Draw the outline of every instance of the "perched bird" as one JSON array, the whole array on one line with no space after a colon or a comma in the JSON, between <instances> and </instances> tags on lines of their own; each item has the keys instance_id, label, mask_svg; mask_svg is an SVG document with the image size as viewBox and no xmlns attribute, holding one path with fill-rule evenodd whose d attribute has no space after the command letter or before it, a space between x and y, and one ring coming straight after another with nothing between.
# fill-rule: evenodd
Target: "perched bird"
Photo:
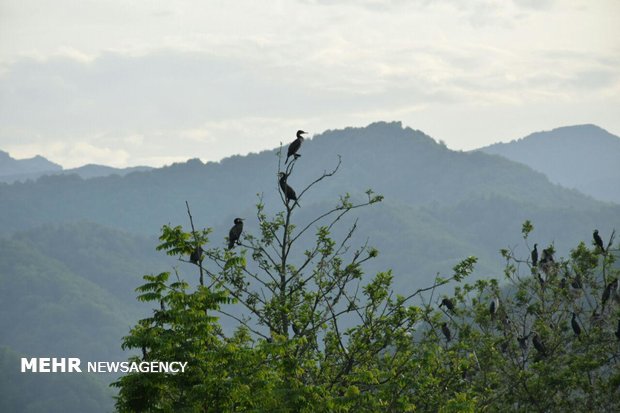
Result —
<instances>
[{"instance_id":1,"label":"perched bird","mask_svg":"<svg viewBox=\"0 0 620 413\"><path fill-rule=\"evenodd\" d=\"M295 192L287 183L287 176L284 172L280 172L279 175L280 179L279 180L280 187L284 194L285 194L286 201L288 204L289 200L294 200L296 205L300 206L299 205L297 201L297 197Z\"/></svg>"},{"instance_id":2,"label":"perched bird","mask_svg":"<svg viewBox=\"0 0 620 413\"><path fill-rule=\"evenodd\" d=\"M565 277L563 277L560 282L560 287L561 289L565 289L567 285L567 281Z\"/></svg>"},{"instance_id":3,"label":"perched bird","mask_svg":"<svg viewBox=\"0 0 620 413\"><path fill-rule=\"evenodd\" d=\"M443 298L439 306L439 307L444 306L449 310L449 311L454 312L454 303L448 298Z\"/></svg>"},{"instance_id":4,"label":"perched bird","mask_svg":"<svg viewBox=\"0 0 620 413\"><path fill-rule=\"evenodd\" d=\"M201 260L203 251L201 247L202 246L197 246L192 252L190 256L190 262L194 264L199 264L202 259Z\"/></svg>"},{"instance_id":5,"label":"perched bird","mask_svg":"<svg viewBox=\"0 0 620 413\"><path fill-rule=\"evenodd\" d=\"M580 275L578 273L574 278L572 282L571 281L571 286L576 289L580 289L582 288L582 284Z\"/></svg>"},{"instance_id":6,"label":"perched bird","mask_svg":"<svg viewBox=\"0 0 620 413\"><path fill-rule=\"evenodd\" d=\"M450 342L452 337L451 335L451 331L449 329L446 322L445 324L445 322L441 324L441 330L447 341L448 342Z\"/></svg>"},{"instance_id":7,"label":"perched bird","mask_svg":"<svg viewBox=\"0 0 620 413\"><path fill-rule=\"evenodd\" d=\"M229 234L229 238L228 249L230 249L234 248L235 244L238 244L241 235L243 230L243 219L241 218L235 218L234 221L234 226L230 229Z\"/></svg>"},{"instance_id":8,"label":"perched bird","mask_svg":"<svg viewBox=\"0 0 620 413\"><path fill-rule=\"evenodd\" d=\"M574 332L575 336L579 336L581 333L581 328L576 318L576 314L574 312L572 313L571 326Z\"/></svg>"},{"instance_id":9,"label":"perched bird","mask_svg":"<svg viewBox=\"0 0 620 413\"><path fill-rule=\"evenodd\" d=\"M605 249L603 243L603 241L598 232L598 229L595 229L593 233L593 238L596 245L597 246L601 249L602 253L605 253Z\"/></svg>"},{"instance_id":10,"label":"perched bird","mask_svg":"<svg viewBox=\"0 0 620 413\"><path fill-rule=\"evenodd\" d=\"M615 332L615 335L619 341L620 339L620 320L619 318L617 328Z\"/></svg>"},{"instance_id":11,"label":"perched bird","mask_svg":"<svg viewBox=\"0 0 620 413\"><path fill-rule=\"evenodd\" d=\"M532 342L534 346L534 347L543 357L547 355L547 351L545 346L540 337L536 332L533 333Z\"/></svg>"},{"instance_id":12,"label":"perched bird","mask_svg":"<svg viewBox=\"0 0 620 413\"><path fill-rule=\"evenodd\" d=\"M289 144L285 164L288 163L289 158L292 156L296 159L301 155L297 154L298 151L304 139L303 134L307 133L301 130L298 130L296 135L296 139L292 142Z\"/></svg>"},{"instance_id":13,"label":"perched bird","mask_svg":"<svg viewBox=\"0 0 620 413\"><path fill-rule=\"evenodd\" d=\"M606 287L603 292L602 299L602 307L604 308L612 293L617 294L618 290L619 283L618 279L615 280L610 282Z\"/></svg>"},{"instance_id":14,"label":"perched bird","mask_svg":"<svg viewBox=\"0 0 620 413\"><path fill-rule=\"evenodd\" d=\"M544 249L542 252L542 256L540 261L542 265L543 264L554 263L554 258L553 256L554 250L553 246L549 246L549 247Z\"/></svg>"},{"instance_id":15,"label":"perched bird","mask_svg":"<svg viewBox=\"0 0 620 413\"><path fill-rule=\"evenodd\" d=\"M531 257L532 265L533 267L537 266L538 262L538 257L537 244L534 244L534 248L531 252Z\"/></svg>"},{"instance_id":16,"label":"perched bird","mask_svg":"<svg viewBox=\"0 0 620 413\"><path fill-rule=\"evenodd\" d=\"M489 312L492 318L494 318L499 306L499 301L497 297L495 297L491 302L489 306Z\"/></svg>"}]
</instances>

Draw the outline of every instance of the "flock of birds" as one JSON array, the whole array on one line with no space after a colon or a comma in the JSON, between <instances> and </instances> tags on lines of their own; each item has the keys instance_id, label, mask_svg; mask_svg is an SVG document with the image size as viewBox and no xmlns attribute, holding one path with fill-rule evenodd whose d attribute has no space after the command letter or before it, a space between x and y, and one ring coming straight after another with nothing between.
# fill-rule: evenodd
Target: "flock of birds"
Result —
<instances>
[{"instance_id":1,"label":"flock of birds","mask_svg":"<svg viewBox=\"0 0 620 413\"><path fill-rule=\"evenodd\" d=\"M554 264L553 247L546 248L542 252L540 259L536 243L531 253L531 264L533 269L540 267L546 272L549 265ZM526 349L528 340L531 335L533 345L540 355L547 356L547 350L538 333L532 331L529 335L517 337L517 339L521 348ZM279 172L279 184L287 204L293 200L295 205L299 206L296 193L287 183L288 174L284 172ZM241 235L243 231L243 218L235 218L233 227L229 230L228 249L233 249L235 245L239 245ZM285 164L288 164L290 158L296 159L301 156L298 152L304 140L303 135L307 133L299 129L296 134L296 139L289 144ZM602 298L602 304L603 310L612 293L620 297L620 289L619 280L617 279L609 283L604 290ZM603 254L607 253L602 239L597 228L593 233L593 241ZM582 330L573 311L571 321L571 328L576 336L580 336ZM489 305L489 312L492 318L496 315L499 305L499 300L495 297ZM452 333L445 321L440 326L442 333L449 343L452 338ZM454 312L455 308L454 303L448 298L443 298L439 307L445 306L448 311ZM578 274L571 283L572 287L578 289L582 287ZM199 261L201 252L197 250L190 257L190 261L195 263ZM620 319L614 335L620 340ZM538 272L536 272L540 282L544 285L544 281ZM561 282L562 287L567 283L564 277Z\"/></svg>"},{"instance_id":2,"label":"flock of birds","mask_svg":"<svg viewBox=\"0 0 620 413\"><path fill-rule=\"evenodd\" d=\"M294 205L300 206L297 200L297 195L293 188L288 185L287 182L288 175L284 172L279 172L279 184L283 194L284 194L287 205L289 201L294 201ZM298 130L296 134L296 139L289 144L285 164L288 164L290 158L296 159L301 156L298 152L304 140L303 135L308 133L302 130ZM234 226L229 230L228 245L228 249L233 249L235 245L238 245L243 229L243 218L234 218Z\"/></svg>"},{"instance_id":3,"label":"flock of birds","mask_svg":"<svg viewBox=\"0 0 620 413\"><path fill-rule=\"evenodd\" d=\"M530 255L531 261L532 272L536 274L540 283L544 287L545 281L538 271L539 267L546 275L554 263L553 252L553 247L543 249L540 259L536 243ZM541 337L537 332L532 330L529 334L517 337L517 340L522 350L526 350L527 346L527 341L531 336L533 346L541 357L546 357L549 353ZM608 282L603 291L601 299L602 313L605 309L606 305L613 294L618 299L620 299L620 280L615 279ZM593 240L596 247L603 255L607 254L609 247L606 249L598 230L594 230L593 235ZM572 312L570 325L575 336L578 337L583 333L575 312ZM450 298L444 297L440 302L439 307L444 307L451 313L455 313L455 304ZM494 318L497 313L499 306L499 299L496 297L490 302L488 310L492 319ZM447 323L444 322L440 324L441 331L448 343L452 340L452 333ZM583 288L583 284L578 273L571 282L570 286L577 290ZM620 320L619 318L614 334L620 342ZM567 280L565 276L560 282L560 287L563 288L567 286ZM594 310L593 315L594 320L600 319L600 314ZM506 323L510 323L506 314Z\"/></svg>"}]
</instances>

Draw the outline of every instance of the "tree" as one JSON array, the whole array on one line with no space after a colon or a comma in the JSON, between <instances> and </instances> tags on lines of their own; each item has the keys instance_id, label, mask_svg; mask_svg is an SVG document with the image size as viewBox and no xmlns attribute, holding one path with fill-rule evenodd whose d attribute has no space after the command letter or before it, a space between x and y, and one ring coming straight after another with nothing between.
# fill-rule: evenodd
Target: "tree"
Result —
<instances>
[{"instance_id":1,"label":"tree","mask_svg":"<svg viewBox=\"0 0 620 413\"><path fill-rule=\"evenodd\" d=\"M379 255L367 242L352 249L358 224L355 220L337 242L333 234L346 215L359 208L372 206L383 199L369 190L362 199L345 193L336 205L297 225L299 205L312 188L339 172L340 160L332 171L324 173L297 194L295 202L280 189L281 210L270 215L261 195L256 206L257 234L245 233L236 248L209 247L209 229L196 231L189 206L190 233L179 226L163 226L159 248L194 269L199 279L194 288L175 271L175 281L170 282L170 273L146 276L138 299L154 303L153 316L140 321L123 340L123 347L142 352L134 360L188 361L188 370L183 374L128 374L113 384L120 388L117 404L119 411L278 411L282 412L383 411L519 411L612 410L620 408L616 321L620 316L617 304L620 298L612 234L605 256L581 243L567 259L557 258L552 245L544 249L536 267L509 248L501 251L506 260L504 285L497 278L463 283L472 272L477 258L470 257L457 264L451 277L436 277L430 287L397 295L391 288L393 276L389 270L370 277L363 273L363 264ZM457 282L452 297L439 297L439 288ZM534 227L527 221L522 229L525 246ZM281 172L294 178L295 159Z\"/></svg>"},{"instance_id":2,"label":"tree","mask_svg":"<svg viewBox=\"0 0 620 413\"><path fill-rule=\"evenodd\" d=\"M195 231L191 209L187 206L192 232L185 232L181 226L163 226L159 249L197 267L199 285L193 292L186 281L168 282L170 273L144 277L147 283L138 289L140 300L158 303L153 316L140 321L123 341L124 348L142 350L142 359L188 361L192 372L176 376L128 374L113 384L120 388L117 406L121 411L231 411L237 409L291 411L375 410L381 407L401 411L415 407L409 387L419 385L415 398L432 407L441 399L466 399L445 391L445 383L426 373L428 366L442 364L433 343L427 340L428 349L411 340L416 324L426 318L430 320L430 313L410 304L413 298L455 279L459 280L471 272L475 259L469 258L456 268L453 276L447 279L437 278L431 287L402 296L391 291L392 274L388 271L365 279L362 265L379 254L365 243L353 251L350 244L357 227L357 220L350 226L341 240L332 239L332 230L353 210L379 203L383 198L368 190L363 199L355 200L349 193L342 196L336 205L297 227L293 221L300 204L289 199L280 187L282 210L269 217L261 196L257 205L258 235L245 234L240 249L208 248L209 230ZM324 173L299 192L296 200L300 202L314 186L335 175L341 165L340 158L334 170ZM226 317L235 321L236 329L230 336L224 333L216 317ZM297 160L293 160L282 172L292 177ZM419 363L420 357L413 356L422 351L428 363Z\"/></svg>"}]
</instances>

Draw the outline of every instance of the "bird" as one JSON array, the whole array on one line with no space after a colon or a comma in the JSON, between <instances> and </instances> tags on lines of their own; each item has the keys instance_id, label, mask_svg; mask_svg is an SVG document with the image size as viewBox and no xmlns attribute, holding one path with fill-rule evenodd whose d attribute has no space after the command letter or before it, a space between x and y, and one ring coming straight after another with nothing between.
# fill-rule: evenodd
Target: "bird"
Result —
<instances>
[{"instance_id":1,"label":"bird","mask_svg":"<svg viewBox=\"0 0 620 413\"><path fill-rule=\"evenodd\" d=\"M593 238L596 245L597 246L601 249L602 253L605 253L605 249L603 245L603 241L599 234L598 229L595 229L593 233Z\"/></svg>"},{"instance_id":2,"label":"bird","mask_svg":"<svg viewBox=\"0 0 620 413\"><path fill-rule=\"evenodd\" d=\"M489 312L491 316L491 318L494 318L495 315L499 306L499 301L497 297L495 297L491 302L489 306Z\"/></svg>"},{"instance_id":3,"label":"bird","mask_svg":"<svg viewBox=\"0 0 620 413\"><path fill-rule=\"evenodd\" d=\"M602 307L604 308L607 302L611 296L612 292L616 292L618 288L618 283L619 283L618 279L615 280L610 282L606 287L603 292L602 299Z\"/></svg>"},{"instance_id":4,"label":"bird","mask_svg":"<svg viewBox=\"0 0 620 413\"><path fill-rule=\"evenodd\" d=\"M200 263L203 251L201 247L202 246L197 246L191 253L190 258L190 262L194 264L198 264Z\"/></svg>"},{"instance_id":5,"label":"bird","mask_svg":"<svg viewBox=\"0 0 620 413\"><path fill-rule=\"evenodd\" d=\"M617 328L615 332L616 333L614 333L618 340L620 340L620 320L619 318Z\"/></svg>"},{"instance_id":6,"label":"bird","mask_svg":"<svg viewBox=\"0 0 620 413\"><path fill-rule=\"evenodd\" d=\"M454 303L448 298L443 298L439 306L439 307L444 306L449 310L449 311L454 312Z\"/></svg>"},{"instance_id":7,"label":"bird","mask_svg":"<svg viewBox=\"0 0 620 413\"><path fill-rule=\"evenodd\" d=\"M301 155L297 154L297 152L301 146L302 142L303 142L304 138L302 135L307 133L302 130L298 130L296 134L296 138L294 141L289 144L285 164L288 163L289 158L292 156L296 159Z\"/></svg>"},{"instance_id":8,"label":"bird","mask_svg":"<svg viewBox=\"0 0 620 413\"><path fill-rule=\"evenodd\" d=\"M538 257L537 244L534 244L534 248L531 252L531 256L532 266L535 267L537 266L538 261Z\"/></svg>"},{"instance_id":9,"label":"bird","mask_svg":"<svg viewBox=\"0 0 620 413\"><path fill-rule=\"evenodd\" d=\"M533 333L532 342L534 346L534 347L543 357L547 355L547 351L545 346L540 337L536 332Z\"/></svg>"},{"instance_id":10,"label":"bird","mask_svg":"<svg viewBox=\"0 0 620 413\"><path fill-rule=\"evenodd\" d=\"M280 187L285 196L287 204L289 200L294 200L296 205L300 206L297 201L297 196L295 192L287 183L287 174L283 172L280 172L279 175L280 179L279 180Z\"/></svg>"},{"instance_id":11,"label":"bird","mask_svg":"<svg viewBox=\"0 0 620 413\"><path fill-rule=\"evenodd\" d=\"M576 316L576 315L574 312L572 313L571 326L574 332L575 336L579 336L581 333L581 328L577 321Z\"/></svg>"},{"instance_id":12,"label":"bird","mask_svg":"<svg viewBox=\"0 0 620 413\"><path fill-rule=\"evenodd\" d=\"M441 324L441 330L447 341L448 342L450 342L452 337L451 335L451 331L449 329L446 322L445 324L445 322Z\"/></svg>"},{"instance_id":13,"label":"bird","mask_svg":"<svg viewBox=\"0 0 620 413\"><path fill-rule=\"evenodd\" d=\"M234 248L235 244L238 244L241 235L243 230L243 218L234 218L234 226L230 229L229 234L228 241L229 239L228 245L228 249Z\"/></svg>"},{"instance_id":14,"label":"bird","mask_svg":"<svg viewBox=\"0 0 620 413\"><path fill-rule=\"evenodd\" d=\"M582 288L582 284L580 275L578 274L576 274L576 275L571 283L571 286L576 289L580 289Z\"/></svg>"}]
</instances>

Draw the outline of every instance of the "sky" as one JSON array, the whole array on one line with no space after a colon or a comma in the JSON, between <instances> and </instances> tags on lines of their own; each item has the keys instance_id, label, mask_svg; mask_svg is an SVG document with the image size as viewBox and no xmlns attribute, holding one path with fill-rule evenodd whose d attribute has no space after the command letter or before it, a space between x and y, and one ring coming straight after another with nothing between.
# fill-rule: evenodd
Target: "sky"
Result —
<instances>
[{"instance_id":1,"label":"sky","mask_svg":"<svg viewBox=\"0 0 620 413\"><path fill-rule=\"evenodd\" d=\"M620 0L276 0L272 1L154 0L0 0L0 149L19 159L39 154L68 168L93 163L122 167L140 165L159 166L198 157L205 162L272 148L290 142L299 128L312 135L349 126L361 127L377 121L398 121L446 143L451 149L468 150L561 126L592 123L620 136Z\"/></svg>"}]
</instances>

